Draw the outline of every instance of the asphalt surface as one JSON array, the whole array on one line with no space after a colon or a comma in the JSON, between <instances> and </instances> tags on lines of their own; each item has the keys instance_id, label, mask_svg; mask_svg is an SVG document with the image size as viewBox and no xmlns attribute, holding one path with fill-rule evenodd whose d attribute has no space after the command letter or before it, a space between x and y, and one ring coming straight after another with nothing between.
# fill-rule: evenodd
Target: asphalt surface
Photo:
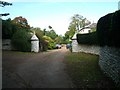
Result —
<instances>
[{"instance_id":1,"label":"asphalt surface","mask_svg":"<svg viewBox=\"0 0 120 90\"><path fill-rule=\"evenodd\" d=\"M10 51L3 51L3 60L2 58L3 66L3 76L2 80L3 84L3 88L73 88L74 86L70 78L65 71L65 64L62 62L65 60L64 57L69 50L65 49L65 47L61 48L63 49L59 49L46 52L36 53L36 54L34 53L30 54L32 53L25 54L27 53L21 53Z\"/></svg>"}]
</instances>

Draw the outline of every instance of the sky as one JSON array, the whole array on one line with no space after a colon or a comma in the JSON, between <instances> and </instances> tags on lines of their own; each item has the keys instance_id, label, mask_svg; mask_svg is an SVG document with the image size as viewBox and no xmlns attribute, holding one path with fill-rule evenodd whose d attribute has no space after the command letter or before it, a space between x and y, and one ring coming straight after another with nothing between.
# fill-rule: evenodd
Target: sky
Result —
<instances>
[{"instance_id":1,"label":"sky","mask_svg":"<svg viewBox=\"0 0 120 90\"><path fill-rule=\"evenodd\" d=\"M9 12L10 14L9 16L3 17L1 18L5 19L9 18L14 19L15 17L22 16L22 17L27 19L29 25L35 27L39 27L42 29L46 28L47 30L49 25L53 27L57 34L62 35L68 30L69 23L71 22L71 17L75 15L73 14L78 14L83 16L92 22L98 23L96 22L100 19L99 18L109 13L116 12L114 11L118 10L118 1L120 0L114 0L114 3L113 0L109 0L109 2L108 2L104 0L97 0L97 2L94 1L96 0L89 0L89 2L86 0L82 1L76 0L72 1L68 0L48 0L40 1L30 0L32 1L24 0L18 0L14 1L10 0L7 0L5 1L12 2L13 5L11 6L6 6L2 8L1 6L1 10L0 13Z\"/></svg>"}]
</instances>

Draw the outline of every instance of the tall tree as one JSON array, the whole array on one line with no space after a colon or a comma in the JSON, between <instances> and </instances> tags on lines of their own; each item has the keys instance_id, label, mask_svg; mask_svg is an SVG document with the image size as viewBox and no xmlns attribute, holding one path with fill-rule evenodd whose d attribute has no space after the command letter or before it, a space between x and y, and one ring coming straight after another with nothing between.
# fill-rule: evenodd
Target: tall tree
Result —
<instances>
[{"instance_id":1,"label":"tall tree","mask_svg":"<svg viewBox=\"0 0 120 90\"><path fill-rule=\"evenodd\" d=\"M85 18L81 15L77 14L75 14L72 18L72 20L69 26L69 27L74 26L74 28L76 31L80 31L79 30L87 25L89 25L91 22Z\"/></svg>"},{"instance_id":2,"label":"tall tree","mask_svg":"<svg viewBox=\"0 0 120 90\"><path fill-rule=\"evenodd\" d=\"M90 24L91 22L85 18L81 15L77 14L76 13L73 17L72 15L71 21L68 28L68 31L66 31L64 39L68 41L72 38L76 31L77 32L81 30L81 28L82 28Z\"/></svg>"},{"instance_id":3,"label":"tall tree","mask_svg":"<svg viewBox=\"0 0 120 90\"><path fill-rule=\"evenodd\" d=\"M16 17L13 19L13 23L18 24L20 28L30 29L30 26L28 24L27 19L22 17L23 16L18 16L20 17Z\"/></svg>"}]
</instances>

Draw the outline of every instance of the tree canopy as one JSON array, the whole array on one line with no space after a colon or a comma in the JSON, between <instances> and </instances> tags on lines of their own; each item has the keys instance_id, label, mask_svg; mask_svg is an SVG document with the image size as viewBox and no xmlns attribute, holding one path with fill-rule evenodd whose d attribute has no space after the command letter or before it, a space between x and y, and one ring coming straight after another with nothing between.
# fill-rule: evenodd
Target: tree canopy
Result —
<instances>
[{"instance_id":1,"label":"tree canopy","mask_svg":"<svg viewBox=\"0 0 120 90\"><path fill-rule=\"evenodd\" d=\"M18 16L20 17L16 17L13 19L13 23L18 24L20 28L23 28L30 29L30 26L28 24L27 19L22 17L23 16Z\"/></svg>"},{"instance_id":2,"label":"tree canopy","mask_svg":"<svg viewBox=\"0 0 120 90\"><path fill-rule=\"evenodd\" d=\"M68 28L68 32L67 30L65 34L65 38L68 42L70 38L71 40L72 38L76 31L77 32L81 30L81 28L82 28L90 24L91 24L91 22L81 15L77 14L76 13L73 17L72 15L71 21Z\"/></svg>"}]
</instances>

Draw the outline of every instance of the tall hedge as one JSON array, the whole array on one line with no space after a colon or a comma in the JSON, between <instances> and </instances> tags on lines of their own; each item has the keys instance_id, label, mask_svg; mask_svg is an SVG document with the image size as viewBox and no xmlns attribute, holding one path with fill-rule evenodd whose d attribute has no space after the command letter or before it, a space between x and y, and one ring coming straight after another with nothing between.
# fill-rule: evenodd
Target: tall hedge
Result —
<instances>
[{"instance_id":1,"label":"tall hedge","mask_svg":"<svg viewBox=\"0 0 120 90\"><path fill-rule=\"evenodd\" d=\"M101 46L105 46L105 45L117 47L120 47L120 40L119 42L120 38L120 34L119 36L120 32L120 10L117 11L113 13L108 14L100 18L97 24L97 33L99 42Z\"/></svg>"},{"instance_id":2,"label":"tall hedge","mask_svg":"<svg viewBox=\"0 0 120 90\"><path fill-rule=\"evenodd\" d=\"M31 51L31 46L30 37L31 37L29 33L25 30L19 30L13 35L12 40L12 44L14 48L20 51L26 52Z\"/></svg>"},{"instance_id":3,"label":"tall hedge","mask_svg":"<svg viewBox=\"0 0 120 90\"><path fill-rule=\"evenodd\" d=\"M93 33L81 34L77 34L77 41L79 44L83 44L94 45L99 45L98 38L97 37L97 33L95 32L91 32Z\"/></svg>"}]
</instances>

